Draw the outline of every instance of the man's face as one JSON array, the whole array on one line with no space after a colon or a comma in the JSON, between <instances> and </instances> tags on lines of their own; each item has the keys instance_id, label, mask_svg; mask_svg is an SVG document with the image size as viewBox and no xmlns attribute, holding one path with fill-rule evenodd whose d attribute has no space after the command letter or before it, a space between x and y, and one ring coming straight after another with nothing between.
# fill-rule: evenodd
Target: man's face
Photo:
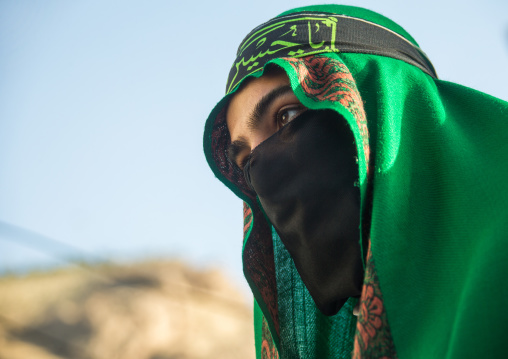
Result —
<instances>
[{"instance_id":1,"label":"man's face","mask_svg":"<svg viewBox=\"0 0 508 359\"><path fill-rule=\"evenodd\" d=\"M249 155L254 148L300 114L307 109L298 100L290 87L288 78L284 71L279 69L265 74L259 78L252 79L234 95L230 102L227 113L227 124L231 138L231 144L228 149L229 158L242 169Z\"/></svg>"}]
</instances>

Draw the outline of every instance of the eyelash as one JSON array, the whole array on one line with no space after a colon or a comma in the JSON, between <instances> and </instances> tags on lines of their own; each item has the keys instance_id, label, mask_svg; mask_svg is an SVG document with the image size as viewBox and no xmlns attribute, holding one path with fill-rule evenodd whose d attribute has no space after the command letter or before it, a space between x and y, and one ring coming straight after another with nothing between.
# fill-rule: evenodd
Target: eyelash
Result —
<instances>
[{"instance_id":1,"label":"eyelash","mask_svg":"<svg viewBox=\"0 0 508 359\"><path fill-rule=\"evenodd\" d=\"M252 153L252 150L247 156L242 159L239 167L243 170L247 162L251 157Z\"/></svg>"},{"instance_id":2,"label":"eyelash","mask_svg":"<svg viewBox=\"0 0 508 359\"><path fill-rule=\"evenodd\" d=\"M282 108L276 113L275 117L275 121L279 129L286 125L306 110L305 106L299 105L291 105ZM283 116L289 112L291 111L298 111L295 115L290 118L286 120L283 120Z\"/></svg>"}]
</instances>

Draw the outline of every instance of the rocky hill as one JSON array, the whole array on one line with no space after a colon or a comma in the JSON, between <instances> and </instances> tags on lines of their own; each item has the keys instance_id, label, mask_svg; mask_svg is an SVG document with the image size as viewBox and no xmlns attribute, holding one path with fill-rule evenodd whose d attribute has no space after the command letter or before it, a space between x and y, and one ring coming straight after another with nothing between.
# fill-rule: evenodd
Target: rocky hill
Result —
<instances>
[{"instance_id":1,"label":"rocky hill","mask_svg":"<svg viewBox=\"0 0 508 359\"><path fill-rule=\"evenodd\" d=\"M145 262L132 265L100 265L35 273L20 277L10 276L0 278L0 359L149 359L254 358L251 305L218 271L196 271L179 262Z\"/></svg>"}]
</instances>

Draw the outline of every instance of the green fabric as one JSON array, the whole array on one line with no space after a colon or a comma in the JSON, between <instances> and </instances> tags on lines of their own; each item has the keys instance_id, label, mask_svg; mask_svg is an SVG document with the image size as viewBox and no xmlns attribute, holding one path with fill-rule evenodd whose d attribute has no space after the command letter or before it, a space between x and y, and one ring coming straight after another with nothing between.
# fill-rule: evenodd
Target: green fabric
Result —
<instances>
[{"instance_id":1,"label":"green fabric","mask_svg":"<svg viewBox=\"0 0 508 359\"><path fill-rule=\"evenodd\" d=\"M254 300L254 336L255 342L256 358L261 358L262 336L263 313L256 300Z\"/></svg>"},{"instance_id":2,"label":"green fabric","mask_svg":"<svg viewBox=\"0 0 508 359\"><path fill-rule=\"evenodd\" d=\"M503 280L508 268L508 206L508 104L483 93L448 82L431 79L410 67L387 58L378 58L355 54L343 54L343 59L354 75L365 103L369 124L371 150L375 158L374 189L372 212L371 243L390 325L398 355L402 358L500 358L506 356L503 339L508 330L508 287Z\"/></svg>"},{"instance_id":3,"label":"green fabric","mask_svg":"<svg viewBox=\"0 0 508 359\"><path fill-rule=\"evenodd\" d=\"M345 64L354 78L363 102L368 123L372 182L372 208L370 239L391 332L399 358L502 358L506 357L503 338L508 331L508 286L503 279L508 269L508 189L508 103L477 91L452 83L433 79L415 67L396 59L364 54L329 54ZM280 278L294 274L285 258L284 249L275 245L275 259L277 264L279 315L286 319L291 310L303 307L282 290L289 287ZM276 60L288 72L295 95L309 108L323 107L332 108L344 116L350 125L357 141L362 140L352 116L340 103L315 104L300 89L298 78L284 60ZM294 316L293 325L309 325L324 338L310 355L300 357L334 358L332 352L336 342L323 325L310 323L304 318ZM414 42L404 31L393 27L392 22L364 9L340 6L340 13L383 24ZM211 114L206 125L204 145L208 160L216 175L243 199L248 201L236 187L223 179L210 155L210 138L211 124L226 101L222 101ZM309 336L285 335L288 323L281 330L280 358L290 358L285 349L302 346L309 350ZM366 206L367 164L361 145L357 143L359 151L360 180L362 203ZM335 12L335 6L321 6L320 11ZM481 71L482 64L471 64L471 71ZM316 7L296 9L315 11ZM459 57L456 61L468 61ZM300 288L297 282L292 288Z\"/></svg>"},{"instance_id":4,"label":"green fabric","mask_svg":"<svg viewBox=\"0 0 508 359\"><path fill-rule=\"evenodd\" d=\"M279 354L281 358L350 358L353 347L353 339L356 328L356 317L352 315L352 311L359 299L350 298L339 312L331 317L324 316L316 307L307 289L301 280L288 251L284 247L277 233L273 229L273 235L277 281L277 286L279 297L279 313L282 339L279 346Z\"/></svg>"},{"instance_id":5,"label":"green fabric","mask_svg":"<svg viewBox=\"0 0 508 359\"><path fill-rule=\"evenodd\" d=\"M439 357L454 358L505 357L502 338L508 331L508 312L505 305L508 292L504 279L508 264L507 225L508 127L508 104L487 95L444 81L427 81L411 69L404 70L405 82L389 81L400 66L387 59L378 59L379 68L369 74L358 73L356 80L368 90L361 93L367 104L367 114L375 112L376 133L371 133L371 143L376 161L372 218L371 240L388 317L399 358L420 358ZM347 56L360 68L370 65L354 56Z\"/></svg>"}]
</instances>

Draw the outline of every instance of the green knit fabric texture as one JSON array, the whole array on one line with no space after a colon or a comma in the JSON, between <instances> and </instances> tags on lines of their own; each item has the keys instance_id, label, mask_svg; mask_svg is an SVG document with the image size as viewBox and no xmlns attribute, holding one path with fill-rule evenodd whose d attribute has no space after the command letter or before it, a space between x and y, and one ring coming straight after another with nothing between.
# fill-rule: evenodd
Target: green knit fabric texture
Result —
<instances>
[{"instance_id":1,"label":"green knit fabric texture","mask_svg":"<svg viewBox=\"0 0 508 359\"><path fill-rule=\"evenodd\" d=\"M366 169L370 165L372 193L370 237L361 240L370 240L386 311L397 354L400 359L457 358L506 358L505 336L508 332L508 286L505 281L508 263L508 103L483 93L449 82L433 79L417 68L402 61L377 55L357 54L328 54L347 66L355 81L365 109L369 132L370 164L365 163L365 156L359 155L362 202L365 207ZM295 292L301 293L300 300L304 302L309 298L279 239L274 233L274 246L281 331L278 349L281 358L326 358L349 357L336 352L338 339L333 334L334 324L320 318L316 308L308 307L313 319L290 312L303 306L295 302ZM406 31L387 19L364 8L324 6L301 8L290 11L322 11L358 17L386 26L416 44ZM294 92L302 103L310 108L331 108L344 116L354 132L358 130L339 103L313 104L299 88L298 80L281 59L274 61L288 72ZM223 99L212 112L207 122L204 138L204 148L210 166L217 176L241 198L247 200L232 184L225 181L210 156L210 133L213 121L227 101ZM339 340L352 340L351 315L339 324L348 335ZM261 333L259 321L269 316L256 306L256 333ZM482 64L470 64L471 71L481 71ZM350 312L353 304L348 302L343 310ZM258 358L261 339L257 336ZM456 61L468 61L462 57Z\"/></svg>"},{"instance_id":2,"label":"green knit fabric texture","mask_svg":"<svg viewBox=\"0 0 508 359\"><path fill-rule=\"evenodd\" d=\"M342 54L341 58L351 71L364 101L368 122L372 160L374 164L371 243L389 322L399 358L501 358L505 356L503 337L508 331L508 286L503 282L508 269L508 104L483 93L451 83L432 79L414 67L393 59L361 54ZM298 357L333 358L337 356L320 356L316 351L313 356ZM285 299L283 293L279 292L279 303ZM293 299L294 307L299 307L298 299ZM312 328L319 332L324 325Z\"/></svg>"},{"instance_id":3,"label":"green knit fabric texture","mask_svg":"<svg viewBox=\"0 0 508 359\"><path fill-rule=\"evenodd\" d=\"M503 339L508 331L508 286L504 280L508 270L508 103L474 90L441 80L433 80L411 66L392 59L356 54L343 54L342 58L354 76L365 104L369 126L371 151L374 163L371 243L389 322L399 358L501 358L507 356Z\"/></svg>"},{"instance_id":4,"label":"green knit fabric texture","mask_svg":"<svg viewBox=\"0 0 508 359\"><path fill-rule=\"evenodd\" d=\"M273 237L276 268L279 311L281 331L281 338L279 346L279 358L350 358L353 347L353 340L356 328L356 318L351 312L359 299L350 298L336 315L329 317L323 315L316 307L307 289L301 280L292 259L282 243L277 233L273 230Z\"/></svg>"}]
</instances>

